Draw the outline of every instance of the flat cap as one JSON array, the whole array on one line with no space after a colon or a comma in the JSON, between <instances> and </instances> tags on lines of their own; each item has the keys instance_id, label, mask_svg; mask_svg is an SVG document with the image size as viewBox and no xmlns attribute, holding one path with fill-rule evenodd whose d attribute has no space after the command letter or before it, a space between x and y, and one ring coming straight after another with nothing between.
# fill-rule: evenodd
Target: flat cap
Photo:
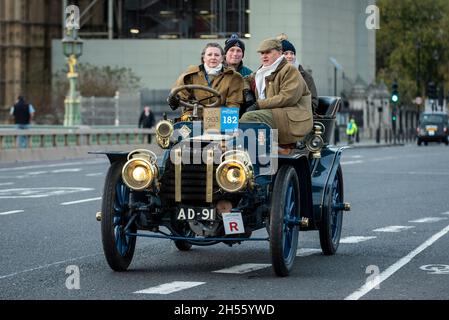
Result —
<instances>
[{"instance_id":1,"label":"flat cap","mask_svg":"<svg viewBox=\"0 0 449 320\"><path fill-rule=\"evenodd\" d=\"M280 40L273 38L268 38L270 39L266 39L261 42L257 51L258 52L260 52L269 51L273 49L277 50L282 51L282 44Z\"/></svg>"}]
</instances>

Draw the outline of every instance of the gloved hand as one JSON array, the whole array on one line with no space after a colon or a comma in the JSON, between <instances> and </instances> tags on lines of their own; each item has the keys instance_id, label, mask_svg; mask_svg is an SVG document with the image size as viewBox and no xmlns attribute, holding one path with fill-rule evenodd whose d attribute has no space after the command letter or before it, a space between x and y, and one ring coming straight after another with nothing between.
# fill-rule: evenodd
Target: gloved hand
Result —
<instances>
[{"instance_id":1,"label":"gloved hand","mask_svg":"<svg viewBox=\"0 0 449 320\"><path fill-rule=\"evenodd\" d=\"M260 110L259 106L257 102L255 102L245 110L247 111L245 112Z\"/></svg>"},{"instance_id":2,"label":"gloved hand","mask_svg":"<svg viewBox=\"0 0 449 320\"><path fill-rule=\"evenodd\" d=\"M243 97L245 106L249 107L253 105L256 101L256 98L254 92L248 89L244 89L243 92Z\"/></svg>"},{"instance_id":3,"label":"gloved hand","mask_svg":"<svg viewBox=\"0 0 449 320\"><path fill-rule=\"evenodd\" d=\"M168 96L167 101L172 110L175 110L180 107L178 106L180 105L179 103L180 99L178 95L174 96L173 95L169 95L169 98Z\"/></svg>"}]
</instances>

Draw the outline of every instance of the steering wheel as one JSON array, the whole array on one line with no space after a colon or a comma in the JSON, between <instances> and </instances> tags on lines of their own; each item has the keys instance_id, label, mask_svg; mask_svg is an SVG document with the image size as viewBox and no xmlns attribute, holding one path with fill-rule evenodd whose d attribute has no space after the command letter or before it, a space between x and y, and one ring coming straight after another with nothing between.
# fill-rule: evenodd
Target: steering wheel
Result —
<instances>
[{"instance_id":1,"label":"steering wheel","mask_svg":"<svg viewBox=\"0 0 449 320\"><path fill-rule=\"evenodd\" d=\"M199 90L208 92L212 94L211 96L204 98L200 100L190 100L189 102L181 99L179 100L179 104L184 107L189 108L193 108L197 105L201 105L207 108L216 107L221 103L221 94L216 90L206 86L200 85L182 85L172 89L169 95L169 99L172 96L176 96L180 91L187 90ZM212 98L217 98L214 102L210 104L204 105L201 102Z\"/></svg>"}]
</instances>

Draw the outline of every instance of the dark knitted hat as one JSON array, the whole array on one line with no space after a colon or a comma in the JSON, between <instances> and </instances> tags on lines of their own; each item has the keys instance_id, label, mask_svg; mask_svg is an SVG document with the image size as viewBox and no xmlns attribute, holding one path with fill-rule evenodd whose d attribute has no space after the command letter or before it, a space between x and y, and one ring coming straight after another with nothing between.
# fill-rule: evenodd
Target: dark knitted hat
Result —
<instances>
[{"instance_id":1,"label":"dark knitted hat","mask_svg":"<svg viewBox=\"0 0 449 320\"><path fill-rule=\"evenodd\" d=\"M288 51L292 51L296 56L296 50L293 44L292 43L285 39L286 40L282 40L282 49L284 52Z\"/></svg>"},{"instance_id":2,"label":"dark knitted hat","mask_svg":"<svg viewBox=\"0 0 449 320\"><path fill-rule=\"evenodd\" d=\"M230 38L225 41L225 45L224 49L225 53L226 54L228 50L232 47L236 46L242 49L243 55L244 55L245 50L245 46L243 42L239 39L238 35L234 34L232 34Z\"/></svg>"}]
</instances>

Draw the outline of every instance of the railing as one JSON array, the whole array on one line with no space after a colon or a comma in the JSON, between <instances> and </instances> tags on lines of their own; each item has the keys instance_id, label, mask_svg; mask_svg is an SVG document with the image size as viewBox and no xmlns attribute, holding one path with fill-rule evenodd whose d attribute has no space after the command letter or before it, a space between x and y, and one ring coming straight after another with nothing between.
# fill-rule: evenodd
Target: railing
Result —
<instances>
[{"instance_id":1,"label":"railing","mask_svg":"<svg viewBox=\"0 0 449 320\"><path fill-rule=\"evenodd\" d=\"M0 150L15 149L19 148L21 136L26 137L26 142L27 148L51 148L60 147L83 146L117 145L136 144L143 144L147 143L147 134L154 135L154 129L121 128L113 127L107 128L81 128L59 129L52 129L34 128L25 130L0 128Z\"/></svg>"}]
</instances>

